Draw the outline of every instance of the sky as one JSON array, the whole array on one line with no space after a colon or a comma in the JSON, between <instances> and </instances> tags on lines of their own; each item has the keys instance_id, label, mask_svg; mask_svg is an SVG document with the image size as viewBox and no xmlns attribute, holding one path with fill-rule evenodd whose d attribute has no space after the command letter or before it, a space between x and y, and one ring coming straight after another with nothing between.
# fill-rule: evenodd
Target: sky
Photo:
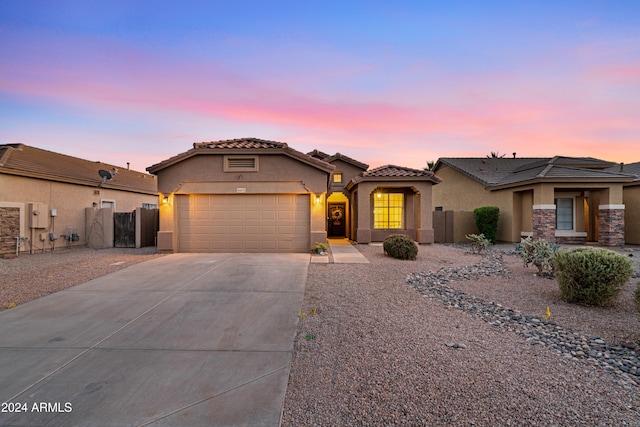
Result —
<instances>
[{"instance_id":1,"label":"sky","mask_svg":"<svg viewBox=\"0 0 640 427\"><path fill-rule=\"evenodd\" d=\"M111 0L107 1L0 0L0 144L20 143L86 159L144 171L147 167L194 147L192 143L249 137L284 142L303 153L316 149L331 154L339 152L375 167L388 164L419 168L441 157L484 157L493 153L522 157L581 156L628 163L640 161L640 2L575 0L499 1L283 1Z\"/></svg>"}]
</instances>

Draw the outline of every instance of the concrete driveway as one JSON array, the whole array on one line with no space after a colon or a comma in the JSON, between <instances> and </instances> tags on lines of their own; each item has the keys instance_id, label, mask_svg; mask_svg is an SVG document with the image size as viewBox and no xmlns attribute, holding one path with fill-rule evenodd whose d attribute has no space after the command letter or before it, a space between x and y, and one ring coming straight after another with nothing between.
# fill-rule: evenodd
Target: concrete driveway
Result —
<instances>
[{"instance_id":1,"label":"concrete driveway","mask_svg":"<svg viewBox=\"0 0 640 427\"><path fill-rule=\"evenodd\" d=\"M238 425L279 426L288 377L295 330L302 304L310 256L305 254L175 254L148 261L0 313L0 425L23 426L233 426Z\"/></svg>"}]
</instances>

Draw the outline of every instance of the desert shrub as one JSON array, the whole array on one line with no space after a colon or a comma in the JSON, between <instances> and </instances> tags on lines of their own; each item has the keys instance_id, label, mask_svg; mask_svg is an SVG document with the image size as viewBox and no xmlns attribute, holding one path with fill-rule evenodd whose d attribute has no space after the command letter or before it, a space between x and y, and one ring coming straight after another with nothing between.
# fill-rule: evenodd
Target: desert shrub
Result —
<instances>
[{"instance_id":1,"label":"desert shrub","mask_svg":"<svg viewBox=\"0 0 640 427\"><path fill-rule=\"evenodd\" d=\"M418 252L418 247L414 240L409 237L410 236L399 234L389 235L384 241L383 246L384 252L390 256L398 259L409 260L415 260Z\"/></svg>"},{"instance_id":2,"label":"desert shrub","mask_svg":"<svg viewBox=\"0 0 640 427\"><path fill-rule=\"evenodd\" d=\"M588 305L603 306L609 305L622 288L629 280L633 272L632 263L627 257L606 249L586 248L571 250L559 250L553 257L562 299L568 302Z\"/></svg>"},{"instance_id":3,"label":"desert shrub","mask_svg":"<svg viewBox=\"0 0 640 427\"><path fill-rule=\"evenodd\" d=\"M547 240L540 238L534 240L530 237L527 237L520 242L516 247L516 252L523 260L525 268L533 265L538 268L538 274L546 276L554 276L554 265L553 261L554 255L560 247L554 243L549 243Z\"/></svg>"},{"instance_id":4,"label":"desert shrub","mask_svg":"<svg viewBox=\"0 0 640 427\"><path fill-rule=\"evenodd\" d=\"M481 253L483 250L491 244L488 239L487 240L483 234L475 235L477 234L468 234L464 236L470 241L470 245L472 253L477 254Z\"/></svg>"},{"instance_id":5,"label":"desert shrub","mask_svg":"<svg viewBox=\"0 0 640 427\"><path fill-rule=\"evenodd\" d=\"M500 212L498 207L492 206L487 206L474 209L473 213L476 226L479 232L484 235L486 239L488 239L491 244L495 243L497 238L498 224Z\"/></svg>"}]
</instances>

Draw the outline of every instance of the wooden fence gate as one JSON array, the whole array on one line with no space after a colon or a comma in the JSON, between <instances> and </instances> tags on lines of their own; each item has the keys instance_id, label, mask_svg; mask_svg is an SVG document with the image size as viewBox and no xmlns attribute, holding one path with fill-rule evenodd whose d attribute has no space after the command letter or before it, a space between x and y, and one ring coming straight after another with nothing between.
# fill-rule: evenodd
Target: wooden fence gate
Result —
<instances>
[{"instance_id":1,"label":"wooden fence gate","mask_svg":"<svg viewBox=\"0 0 640 427\"><path fill-rule=\"evenodd\" d=\"M118 213L114 213L114 247L127 248L136 248L136 222L135 211L132 212Z\"/></svg>"}]
</instances>

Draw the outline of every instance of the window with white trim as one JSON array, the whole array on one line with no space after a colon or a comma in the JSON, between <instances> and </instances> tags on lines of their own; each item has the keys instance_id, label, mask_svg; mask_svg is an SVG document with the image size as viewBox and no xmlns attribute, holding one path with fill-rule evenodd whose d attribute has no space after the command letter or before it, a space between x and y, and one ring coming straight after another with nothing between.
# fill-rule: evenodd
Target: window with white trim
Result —
<instances>
[{"instance_id":1,"label":"window with white trim","mask_svg":"<svg viewBox=\"0 0 640 427\"><path fill-rule=\"evenodd\" d=\"M556 230L574 230L574 207L573 198L555 198L556 210Z\"/></svg>"}]
</instances>

